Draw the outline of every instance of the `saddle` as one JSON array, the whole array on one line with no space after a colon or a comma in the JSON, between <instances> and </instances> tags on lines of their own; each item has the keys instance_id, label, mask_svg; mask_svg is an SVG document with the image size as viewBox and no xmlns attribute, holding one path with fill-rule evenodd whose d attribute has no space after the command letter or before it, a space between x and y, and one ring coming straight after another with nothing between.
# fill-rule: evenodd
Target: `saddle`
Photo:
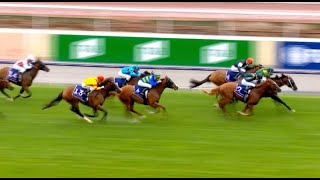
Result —
<instances>
[{"instance_id":1,"label":"saddle","mask_svg":"<svg viewBox=\"0 0 320 180\"><path fill-rule=\"evenodd\" d=\"M128 84L128 80L127 82L126 78L119 77L115 77L114 80L114 81L118 86L120 88Z\"/></svg>"}]
</instances>

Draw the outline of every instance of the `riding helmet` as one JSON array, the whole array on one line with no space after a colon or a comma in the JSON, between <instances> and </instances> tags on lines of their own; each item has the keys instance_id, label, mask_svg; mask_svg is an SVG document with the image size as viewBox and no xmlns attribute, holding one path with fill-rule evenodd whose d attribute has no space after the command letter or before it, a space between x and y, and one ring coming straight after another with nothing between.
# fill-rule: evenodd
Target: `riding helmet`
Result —
<instances>
[{"instance_id":1,"label":"riding helmet","mask_svg":"<svg viewBox=\"0 0 320 180\"><path fill-rule=\"evenodd\" d=\"M99 81L103 81L104 80L104 76L102 75L98 75L97 78Z\"/></svg>"},{"instance_id":2,"label":"riding helmet","mask_svg":"<svg viewBox=\"0 0 320 180\"><path fill-rule=\"evenodd\" d=\"M249 64L253 64L254 63L254 59L250 57L248 59L247 57L246 63Z\"/></svg>"}]
</instances>

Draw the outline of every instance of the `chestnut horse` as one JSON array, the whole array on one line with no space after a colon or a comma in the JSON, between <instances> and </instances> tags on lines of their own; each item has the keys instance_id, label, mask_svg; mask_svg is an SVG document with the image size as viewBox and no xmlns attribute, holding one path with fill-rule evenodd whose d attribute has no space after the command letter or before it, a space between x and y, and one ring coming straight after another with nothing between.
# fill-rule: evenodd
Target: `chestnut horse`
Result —
<instances>
[{"instance_id":1,"label":"chestnut horse","mask_svg":"<svg viewBox=\"0 0 320 180\"><path fill-rule=\"evenodd\" d=\"M286 75L282 73L281 76L276 75L275 77L271 77L270 79L271 79L275 82L276 82L279 87L282 87L284 85L288 86L290 88L295 91L298 89L293 78L288 75ZM276 94L270 94L267 96L267 94L263 97L271 97L274 100L280 103L286 107L289 110L293 112L295 112L295 110L293 109L288 105ZM213 89L209 92L202 90L206 93L210 95L216 94L211 91L216 91ZM218 96L218 94L215 95Z\"/></svg>"},{"instance_id":2,"label":"chestnut horse","mask_svg":"<svg viewBox=\"0 0 320 180\"><path fill-rule=\"evenodd\" d=\"M136 102L140 104L148 105L152 107L156 110L160 110L158 109L161 108L165 111L166 109L163 105L159 104L160 97L163 92L165 88L170 88L176 90L178 90L178 86L168 77L166 76L165 78L161 78L161 83L160 83L156 86L150 89L147 95L146 103L142 98L141 98L135 95L134 90L134 86L132 85L127 85L121 88L122 92L121 93L117 95L121 101L126 107L126 109L128 113L132 112L140 116L141 117L145 117L140 113L138 112L133 109L135 101Z\"/></svg>"},{"instance_id":3,"label":"chestnut horse","mask_svg":"<svg viewBox=\"0 0 320 180\"><path fill-rule=\"evenodd\" d=\"M12 91L14 88L7 79L4 79L0 78L0 91L5 95L8 97L11 97L9 96L8 96L6 92L3 90L8 89Z\"/></svg>"},{"instance_id":4,"label":"chestnut horse","mask_svg":"<svg viewBox=\"0 0 320 180\"><path fill-rule=\"evenodd\" d=\"M98 113L97 112L98 109L104 113L102 118L101 119L101 120L105 120L107 116L107 111L102 107L104 102L106 98L110 95L109 92L114 91L116 91L116 93L120 93L121 91L119 87L114 82L109 80L111 78L105 78L101 84L105 87L100 90L95 90L88 95L88 100L87 102L83 102L81 101L77 98L72 95L75 87L75 85L70 86L66 87L63 91L59 93L58 97L53 100L42 108L43 110L47 108L51 107L57 104L63 99L72 105L70 110L76 113L77 114L89 123L93 123L92 122L87 116L91 117L97 117ZM81 113L79 109L79 102L80 102L85 105L90 107L93 109L94 115L90 115L84 114L87 115L85 116Z\"/></svg>"},{"instance_id":5,"label":"chestnut horse","mask_svg":"<svg viewBox=\"0 0 320 180\"><path fill-rule=\"evenodd\" d=\"M21 89L18 95L14 97L13 100L19 97L27 98L31 97L32 94L29 88L31 86L34 79L37 75L39 70L42 70L46 72L49 72L50 69L38 58L37 59L30 70L28 70L22 74L21 83L17 83L10 81L11 82L19 86L21 86ZM8 75L10 68L11 67L5 67L0 69L0 78L8 79ZM28 95L24 97L23 93L25 90ZM9 95L6 94L7 97L11 99L12 99Z\"/></svg>"},{"instance_id":6,"label":"chestnut horse","mask_svg":"<svg viewBox=\"0 0 320 180\"><path fill-rule=\"evenodd\" d=\"M198 81L194 79L191 79L190 82L190 88L194 88L203 84L207 82L211 82L216 85L219 86L229 81L226 80L226 75L228 70L216 70L213 72L203 80L202 81ZM248 70L247 73L251 73L255 72L261 68L263 67L260 63L259 65L255 65L252 69ZM240 75L237 81L238 81L242 79L242 75L241 77Z\"/></svg>"},{"instance_id":7,"label":"chestnut horse","mask_svg":"<svg viewBox=\"0 0 320 180\"><path fill-rule=\"evenodd\" d=\"M247 99L246 105L242 111L239 111L240 114L245 115L251 115L253 112L253 106L257 104L259 104L258 103L262 97L269 97L276 94L281 91L280 87L271 79L267 79L267 80L259 84L254 88L252 88L250 93ZM212 95L216 94L222 97L218 102L219 107L226 113L225 106L226 105L230 103L235 99L235 100L239 100L243 102L243 98L237 94L235 92L238 83L234 82L228 82L214 89L209 93L205 91L204 92L209 94ZM250 114L245 113L248 109Z\"/></svg>"}]
</instances>

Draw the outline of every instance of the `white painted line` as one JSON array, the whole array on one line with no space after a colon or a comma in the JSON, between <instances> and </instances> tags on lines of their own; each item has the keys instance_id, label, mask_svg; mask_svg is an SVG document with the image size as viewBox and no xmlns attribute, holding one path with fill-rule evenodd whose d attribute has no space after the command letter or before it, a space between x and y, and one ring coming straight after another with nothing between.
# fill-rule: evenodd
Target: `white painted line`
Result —
<instances>
[{"instance_id":1,"label":"white painted line","mask_svg":"<svg viewBox=\"0 0 320 180\"><path fill-rule=\"evenodd\" d=\"M299 4L303 5L306 4L304 5L315 4L320 4L320 2L248 2L250 3L265 4ZM242 3L249 3L247 2L239 2Z\"/></svg>"},{"instance_id":2,"label":"white painted line","mask_svg":"<svg viewBox=\"0 0 320 180\"><path fill-rule=\"evenodd\" d=\"M69 35L76 35L99 36L109 36L130 37L134 37L157 38L164 38L187 39L196 39L229 40L233 40L256 41L279 41L302 42L320 42L320 38L301 38L281 37L277 37L243 36L231 36L213 35L209 35L187 34L179 34L157 33L149 33L127 32L112 32L104 31L106 32L88 31L66 30L60 30L38 29L26 29L4 28L0 28L0 33L25 33L46 34Z\"/></svg>"},{"instance_id":3,"label":"white painted line","mask_svg":"<svg viewBox=\"0 0 320 180\"><path fill-rule=\"evenodd\" d=\"M245 10L232 10L210 9L197 9L191 8L193 9L181 8L146 8L133 8L117 7L113 7L91 6L80 6L58 5L43 5L23 4L19 4L1 3L0 7L16 7L31 8L35 8L66 9L79 9L86 10L84 9L91 10L103 10L118 11L141 12L156 12L179 13L197 13L228 14L232 14L255 15L266 15L289 16L303 16L320 17L320 13L312 12L288 12L269 10L253 10L249 9Z\"/></svg>"}]
</instances>

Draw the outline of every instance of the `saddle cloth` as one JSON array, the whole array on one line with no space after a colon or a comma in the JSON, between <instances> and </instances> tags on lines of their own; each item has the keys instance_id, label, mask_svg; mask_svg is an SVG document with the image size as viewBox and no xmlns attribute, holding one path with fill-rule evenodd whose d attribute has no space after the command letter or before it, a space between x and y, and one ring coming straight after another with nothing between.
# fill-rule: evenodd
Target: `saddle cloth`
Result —
<instances>
[{"instance_id":1,"label":"saddle cloth","mask_svg":"<svg viewBox=\"0 0 320 180\"><path fill-rule=\"evenodd\" d=\"M80 85L76 85L73 91L72 95L77 98L83 102L87 102L88 96L88 90L84 88Z\"/></svg>"}]
</instances>

